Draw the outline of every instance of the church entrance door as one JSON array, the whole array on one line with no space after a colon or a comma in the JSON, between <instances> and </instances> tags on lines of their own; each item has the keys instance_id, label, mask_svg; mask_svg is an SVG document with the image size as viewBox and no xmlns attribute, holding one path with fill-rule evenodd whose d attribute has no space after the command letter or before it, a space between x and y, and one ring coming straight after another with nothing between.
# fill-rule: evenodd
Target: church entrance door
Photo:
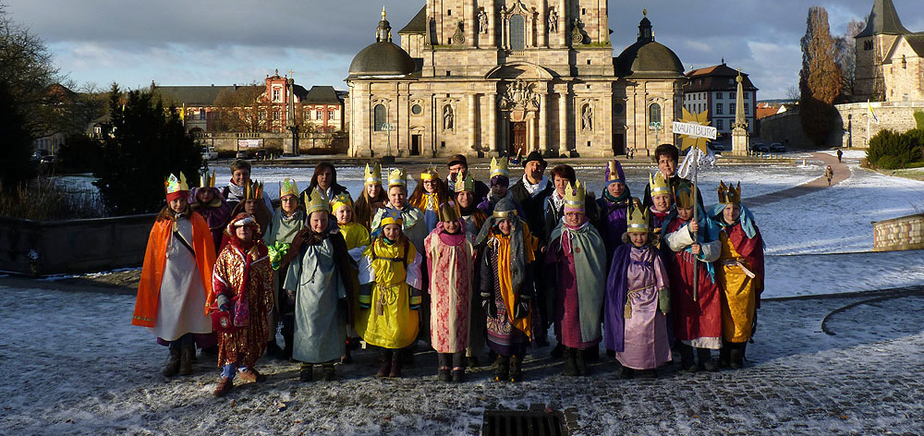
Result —
<instances>
[{"instance_id":1,"label":"church entrance door","mask_svg":"<svg viewBox=\"0 0 924 436\"><path fill-rule=\"evenodd\" d=\"M528 155L527 144L527 129L526 122L511 122L510 131L511 131L510 140L507 151L510 156L516 156L518 152L522 156Z\"/></svg>"}]
</instances>

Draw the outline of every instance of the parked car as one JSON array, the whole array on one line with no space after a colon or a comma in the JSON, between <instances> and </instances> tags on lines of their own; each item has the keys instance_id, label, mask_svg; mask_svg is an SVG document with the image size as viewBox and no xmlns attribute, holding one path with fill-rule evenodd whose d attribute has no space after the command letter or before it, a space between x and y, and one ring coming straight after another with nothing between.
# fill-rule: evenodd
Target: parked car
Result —
<instances>
[{"instance_id":1,"label":"parked car","mask_svg":"<svg viewBox=\"0 0 924 436\"><path fill-rule=\"evenodd\" d=\"M200 152L203 159L208 160L216 159L219 155L213 146L200 146Z\"/></svg>"},{"instance_id":2,"label":"parked car","mask_svg":"<svg viewBox=\"0 0 924 436\"><path fill-rule=\"evenodd\" d=\"M40 163L43 164L53 164L57 162L57 160L56 155L45 155L41 157Z\"/></svg>"},{"instance_id":3,"label":"parked car","mask_svg":"<svg viewBox=\"0 0 924 436\"><path fill-rule=\"evenodd\" d=\"M769 146L767 144L763 143L756 143L751 145L750 150L753 152L769 152L770 150Z\"/></svg>"},{"instance_id":4,"label":"parked car","mask_svg":"<svg viewBox=\"0 0 924 436\"><path fill-rule=\"evenodd\" d=\"M774 152L785 152L786 150L784 145L780 143L772 143L769 148L769 151Z\"/></svg>"},{"instance_id":5,"label":"parked car","mask_svg":"<svg viewBox=\"0 0 924 436\"><path fill-rule=\"evenodd\" d=\"M246 159L248 158L248 154L246 150L238 150L236 156L237 159Z\"/></svg>"},{"instance_id":6,"label":"parked car","mask_svg":"<svg viewBox=\"0 0 924 436\"><path fill-rule=\"evenodd\" d=\"M713 150L714 152L719 151L724 151L725 149L724 145L720 143L716 142L709 142L707 145L709 149Z\"/></svg>"},{"instance_id":7,"label":"parked car","mask_svg":"<svg viewBox=\"0 0 924 436\"><path fill-rule=\"evenodd\" d=\"M267 153L268 152L264 149L259 149L254 152L253 157L253 158L258 160L262 160L266 159Z\"/></svg>"}]
</instances>

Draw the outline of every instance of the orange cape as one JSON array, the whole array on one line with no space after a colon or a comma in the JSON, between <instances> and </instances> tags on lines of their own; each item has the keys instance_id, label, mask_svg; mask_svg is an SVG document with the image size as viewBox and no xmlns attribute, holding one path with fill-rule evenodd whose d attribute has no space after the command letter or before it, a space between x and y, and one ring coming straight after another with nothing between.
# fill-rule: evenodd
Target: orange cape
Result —
<instances>
[{"instance_id":1,"label":"orange cape","mask_svg":"<svg viewBox=\"0 0 924 436\"><path fill-rule=\"evenodd\" d=\"M146 327L154 327L157 316L159 297L166 261L166 249L171 236L173 224L172 220L164 219L155 222L148 239L134 312L132 319L132 324ZM202 216L197 213L192 213L190 217L193 239L192 243L201 280L206 293L206 301L212 301L212 273L216 258L212 236L208 225ZM203 313L208 314L208 307L206 306Z\"/></svg>"}]
</instances>

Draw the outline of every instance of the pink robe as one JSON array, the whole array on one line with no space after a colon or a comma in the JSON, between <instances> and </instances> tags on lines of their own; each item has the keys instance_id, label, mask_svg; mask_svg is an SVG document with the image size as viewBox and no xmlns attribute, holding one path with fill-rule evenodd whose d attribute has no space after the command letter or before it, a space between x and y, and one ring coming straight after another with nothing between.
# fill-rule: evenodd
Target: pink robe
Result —
<instances>
[{"instance_id":1,"label":"pink robe","mask_svg":"<svg viewBox=\"0 0 924 436\"><path fill-rule=\"evenodd\" d=\"M671 360L671 352L668 340L667 317L660 312L658 305L658 291L667 287L666 272L662 261L653 247L647 245L641 248L631 247L627 271L628 293L628 301L631 308L631 315L625 318L624 351L616 353L616 357L623 366L633 369L641 370L654 369Z\"/></svg>"},{"instance_id":2,"label":"pink robe","mask_svg":"<svg viewBox=\"0 0 924 436\"><path fill-rule=\"evenodd\" d=\"M473 290L472 283L474 271L473 248L465 234L464 230L454 236L443 232L443 223L438 223L436 228L427 237L424 242L429 273L430 315L430 327L431 345L438 353L453 353L463 351L468 347L471 309Z\"/></svg>"}]
</instances>

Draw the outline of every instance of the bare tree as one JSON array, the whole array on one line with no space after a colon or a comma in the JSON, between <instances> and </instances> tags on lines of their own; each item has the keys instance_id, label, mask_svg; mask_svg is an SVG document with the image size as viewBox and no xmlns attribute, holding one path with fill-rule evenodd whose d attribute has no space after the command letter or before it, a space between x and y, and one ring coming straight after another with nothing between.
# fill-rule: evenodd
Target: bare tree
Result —
<instances>
[{"instance_id":1,"label":"bare tree","mask_svg":"<svg viewBox=\"0 0 924 436\"><path fill-rule=\"evenodd\" d=\"M865 28L865 22L853 19L848 23L844 34L839 36L835 37L835 61L841 69L843 85L842 94L848 97L853 95L854 91L855 71L856 63L855 52L856 42L855 37Z\"/></svg>"},{"instance_id":2,"label":"bare tree","mask_svg":"<svg viewBox=\"0 0 924 436\"><path fill-rule=\"evenodd\" d=\"M222 91L216 98L214 105L216 110L211 130L218 132L243 132L252 133L268 131L270 124L270 106L263 95L265 87L254 84L241 86L232 91Z\"/></svg>"}]
</instances>

